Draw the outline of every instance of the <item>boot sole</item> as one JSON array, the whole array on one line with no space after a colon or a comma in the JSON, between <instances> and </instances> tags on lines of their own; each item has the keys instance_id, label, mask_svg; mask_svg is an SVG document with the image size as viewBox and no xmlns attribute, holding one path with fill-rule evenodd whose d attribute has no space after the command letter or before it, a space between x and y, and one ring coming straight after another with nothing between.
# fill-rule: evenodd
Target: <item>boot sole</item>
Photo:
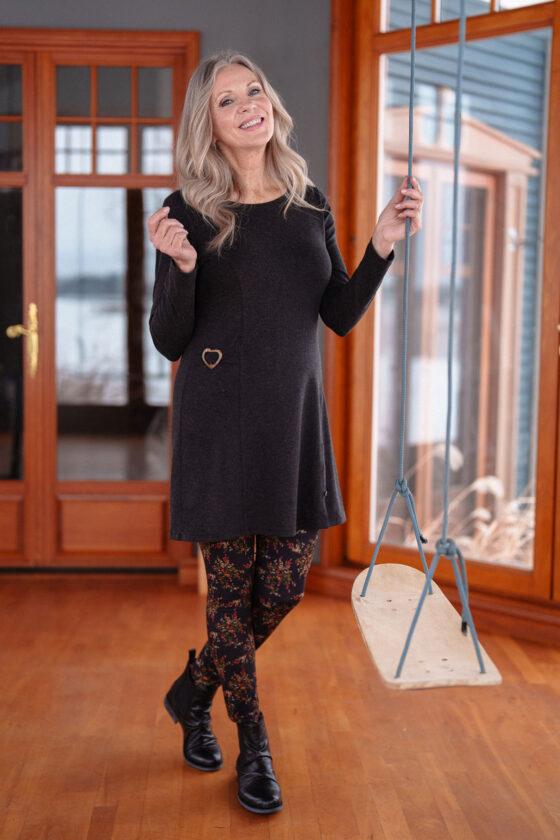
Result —
<instances>
[{"instance_id":1,"label":"boot sole","mask_svg":"<svg viewBox=\"0 0 560 840\"><path fill-rule=\"evenodd\" d=\"M190 766L198 770L205 772L215 772L223 767L223 761L218 765L214 767L208 767L197 764L185 758L185 762ZM179 720L175 712L172 707L167 695L166 695L164 699L164 706L171 718L175 724L179 723Z\"/></svg>"},{"instance_id":2,"label":"boot sole","mask_svg":"<svg viewBox=\"0 0 560 840\"><path fill-rule=\"evenodd\" d=\"M264 809L258 809L254 807L249 805L242 800L238 794L238 800L243 807L253 813L260 814L269 814L277 812L283 808L283 802L279 805L272 808Z\"/></svg>"},{"instance_id":3,"label":"boot sole","mask_svg":"<svg viewBox=\"0 0 560 840\"><path fill-rule=\"evenodd\" d=\"M196 764L189 760L185 758L185 762L190 766L200 771L207 772L215 772L223 767L223 762L215 767L207 767Z\"/></svg>"}]
</instances>

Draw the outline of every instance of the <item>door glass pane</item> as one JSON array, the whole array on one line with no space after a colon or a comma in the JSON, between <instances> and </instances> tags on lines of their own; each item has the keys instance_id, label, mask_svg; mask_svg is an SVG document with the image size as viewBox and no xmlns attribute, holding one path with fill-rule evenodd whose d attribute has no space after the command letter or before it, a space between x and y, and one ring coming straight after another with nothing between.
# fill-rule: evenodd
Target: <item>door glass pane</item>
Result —
<instances>
[{"instance_id":1,"label":"door glass pane","mask_svg":"<svg viewBox=\"0 0 560 840\"><path fill-rule=\"evenodd\" d=\"M23 337L9 338L6 333L6 328L11 325L24 323L22 300L22 190L1 188L0 193L0 264L2 268L0 288L0 479L23 479L23 363L25 346Z\"/></svg>"},{"instance_id":2,"label":"door glass pane","mask_svg":"<svg viewBox=\"0 0 560 840\"><path fill-rule=\"evenodd\" d=\"M63 480L166 480L168 476L168 406L170 395L170 365L154 349L148 329L148 317L152 298L155 252L148 239L145 220L161 205L168 189L137 190L65 187L56 189L56 261L57 283L56 322L56 378L58 413L57 476Z\"/></svg>"},{"instance_id":3,"label":"door glass pane","mask_svg":"<svg viewBox=\"0 0 560 840\"><path fill-rule=\"evenodd\" d=\"M171 174L173 170L173 158L172 154L173 142L173 132L171 126L139 126L138 140L140 164L140 171L144 174Z\"/></svg>"},{"instance_id":4,"label":"door glass pane","mask_svg":"<svg viewBox=\"0 0 560 840\"><path fill-rule=\"evenodd\" d=\"M96 168L98 174L122 174L129 171L129 126L98 126L96 133Z\"/></svg>"},{"instance_id":5,"label":"door glass pane","mask_svg":"<svg viewBox=\"0 0 560 840\"><path fill-rule=\"evenodd\" d=\"M466 49L461 153L468 166L462 170L453 369L452 457L450 479L449 534L469 558L530 569L533 565L540 327L543 159L550 32L545 31L469 43ZM408 339L408 396L405 445L405 475L414 494L421 531L429 538L431 550L442 532L443 466L447 396L447 349L451 246L453 88L457 51L455 46L418 52L415 128L417 148L423 147L414 167L426 194L424 230L411 241L410 316ZM375 541L398 475L403 247L397 247L395 262L382 287L376 311L373 447L370 526L370 540ZM409 55L393 55L387 61L385 136L386 198L393 194L407 168L408 94ZM399 499L386 534L389 543L416 545L409 515ZM492 86L479 82L491 70Z\"/></svg>"},{"instance_id":6,"label":"door glass pane","mask_svg":"<svg viewBox=\"0 0 560 840\"><path fill-rule=\"evenodd\" d=\"M22 167L22 122L0 122L0 171L21 171Z\"/></svg>"},{"instance_id":7,"label":"door glass pane","mask_svg":"<svg viewBox=\"0 0 560 840\"><path fill-rule=\"evenodd\" d=\"M0 115L11 116L22 115L22 69L20 65L0 65Z\"/></svg>"},{"instance_id":8,"label":"door glass pane","mask_svg":"<svg viewBox=\"0 0 560 840\"><path fill-rule=\"evenodd\" d=\"M131 71L129 67L97 67L97 115L101 117L127 117L131 115Z\"/></svg>"},{"instance_id":9,"label":"door glass pane","mask_svg":"<svg viewBox=\"0 0 560 840\"><path fill-rule=\"evenodd\" d=\"M89 116L91 111L90 106L90 68L85 66L58 66L56 75L57 83L57 116Z\"/></svg>"},{"instance_id":10,"label":"door glass pane","mask_svg":"<svg viewBox=\"0 0 560 840\"><path fill-rule=\"evenodd\" d=\"M57 174L89 174L92 170L92 130L90 125L57 125L55 129L55 170Z\"/></svg>"},{"instance_id":11,"label":"door glass pane","mask_svg":"<svg viewBox=\"0 0 560 840\"><path fill-rule=\"evenodd\" d=\"M138 72L138 116L141 117L170 119L172 115L172 67L139 67Z\"/></svg>"}]
</instances>

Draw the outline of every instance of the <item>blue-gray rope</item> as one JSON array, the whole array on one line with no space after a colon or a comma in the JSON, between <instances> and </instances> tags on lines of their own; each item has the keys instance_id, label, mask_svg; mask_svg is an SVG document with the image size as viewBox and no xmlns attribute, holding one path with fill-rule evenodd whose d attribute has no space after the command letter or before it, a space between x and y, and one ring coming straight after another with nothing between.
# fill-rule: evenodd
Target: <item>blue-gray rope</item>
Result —
<instances>
[{"instance_id":1,"label":"blue-gray rope","mask_svg":"<svg viewBox=\"0 0 560 840\"><path fill-rule=\"evenodd\" d=\"M401 370L401 401L400 424L399 473L399 481L404 482L404 459L406 412L407 374L408 314L409 282L410 254L410 217L406 217L405 226L405 256L403 286L402 339ZM413 0L412 7L411 34L410 82L409 97L408 163L407 180L407 187L412 188L414 112L415 84L416 52L416 2Z\"/></svg>"},{"instance_id":2,"label":"blue-gray rope","mask_svg":"<svg viewBox=\"0 0 560 840\"><path fill-rule=\"evenodd\" d=\"M461 0L461 11L459 25L459 32L457 74L454 122L454 149L452 215L452 240L449 305L448 341L447 364L447 406L444 481L444 494L442 539L447 540L449 509L450 451L453 402L453 374L454 330L456 291L458 236L459 216L459 175L461 132L461 114L464 56L464 47L466 36L466 26L464 6L465 2Z\"/></svg>"},{"instance_id":3,"label":"blue-gray rope","mask_svg":"<svg viewBox=\"0 0 560 840\"><path fill-rule=\"evenodd\" d=\"M407 216L405 224L405 255L403 287L402 334L401 372L400 446L399 451L399 476L396 482L378 538L375 550L360 597L365 597L371 576L384 536L397 495L404 498L408 508L424 570L427 574L428 568L423 549L423 543L427 542L420 532L413 497L404 475L404 459L406 415L407 376L408 299L409 295L410 243L410 218ZM411 19L411 44L408 145L408 171L407 182L409 189L412 185L413 147L416 48L416 0L412 0Z\"/></svg>"},{"instance_id":4,"label":"blue-gray rope","mask_svg":"<svg viewBox=\"0 0 560 840\"><path fill-rule=\"evenodd\" d=\"M432 591L431 582L441 555L451 561L463 609L462 618L462 630L470 629L481 672L486 672L468 602L468 588L465 563L463 556L455 541L448 537L451 425L453 402L453 364L458 232L459 220L459 178L462 90L464 59L464 47L466 39L466 0L460 0L459 34L454 129L454 165L452 231L452 249L449 308L447 375L448 397L446 427L443 534L436 544L436 552L428 571L421 543L422 538L418 529L413 504L407 499L426 575L426 580L401 656L395 678L400 677L414 631L427 593ZM410 223L407 217L406 224L404 295L403 310L403 348L401 410L400 477L393 493L362 592L364 597L397 492L403 492L399 487L407 484L404 478L405 399L408 303L408 259L409 255ZM410 111L412 115L414 100L416 26L416 0L412 0L411 41L411 60ZM409 146L408 183L411 187L413 130L412 116L409 119Z\"/></svg>"},{"instance_id":5,"label":"blue-gray rope","mask_svg":"<svg viewBox=\"0 0 560 840\"><path fill-rule=\"evenodd\" d=\"M453 369L457 266L459 215L459 177L461 134L461 120L464 56L464 49L466 38L466 25L465 0L461 0L459 28L458 54L454 122L454 156L453 179L452 242L450 281L448 339L447 366L447 405L444 471L444 494L442 536L436 547L438 552L449 558L452 552L459 556L463 584L468 596L468 586L464 561L456 543L448 538L449 500L451 432L453 404ZM465 612L463 609L462 624L462 631L466 632Z\"/></svg>"}]
</instances>

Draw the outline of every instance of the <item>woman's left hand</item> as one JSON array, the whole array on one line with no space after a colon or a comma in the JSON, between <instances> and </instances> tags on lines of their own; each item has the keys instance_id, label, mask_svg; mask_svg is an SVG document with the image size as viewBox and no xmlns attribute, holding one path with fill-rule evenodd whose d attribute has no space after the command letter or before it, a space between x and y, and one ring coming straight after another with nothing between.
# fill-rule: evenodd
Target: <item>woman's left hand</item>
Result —
<instances>
[{"instance_id":1,"label":"woman's left hand","mask_svg":"<svg viewBox=\"0 0 560 840\"><path fill-rule=\"evenodd\" d=\"M411 177L411 188L406 187L409 179L405 176L398 190L381 213L372 236L372 244L378 254L383 258L387 258L393 249L395 242L405 238L406 230L406 218L410 217L410 231L411 235L422 229L422 207L424 199L419 183L415 177Z\"/></svg>"}]
</instances>

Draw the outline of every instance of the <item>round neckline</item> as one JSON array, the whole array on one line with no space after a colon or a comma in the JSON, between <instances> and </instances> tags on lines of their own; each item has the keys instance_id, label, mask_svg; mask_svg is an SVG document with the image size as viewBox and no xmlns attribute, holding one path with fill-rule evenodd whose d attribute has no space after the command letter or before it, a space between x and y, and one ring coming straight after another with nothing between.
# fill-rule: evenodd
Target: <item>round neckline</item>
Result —
<instances>
[{"instance_id":1,"label":"round neckline","mask_svg":"<svg viewBox=\"0 0 560 840\"><path fill-rule=\"evenodd\" d=\"M255 202L251 203L234 201L231 202L233 205L241 207L257 207L269 205L279 201L286 198L286 191L283 194L273 199L267 201L261 202Z\"/></svg>"}]
</instances>

